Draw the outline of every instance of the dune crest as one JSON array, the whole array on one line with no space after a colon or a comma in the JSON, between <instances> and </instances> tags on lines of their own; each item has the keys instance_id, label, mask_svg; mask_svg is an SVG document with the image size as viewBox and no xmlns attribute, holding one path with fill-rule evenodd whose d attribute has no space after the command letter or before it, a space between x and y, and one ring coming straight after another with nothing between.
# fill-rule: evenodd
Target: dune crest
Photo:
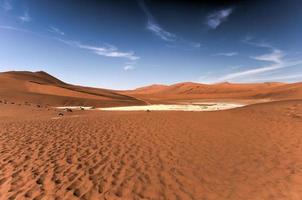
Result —
<instances>
[{"instance_id":1,"label":"dune crest","mask_svg":"<svg viewBox=\"0 0 302 200\"><path fill-rule=\"evenodd\" d=\"M133 90L123 91L122 93L155 103L160 102L166 102L178 100L196 100L200 99L215 100L248 100L248 99L257 101L260 100L265 100L269 101L278 100L302 99L302 83L291 83L293 84L285 83L272 82L260 83L229 83L207 84L203 84L188 82L180 83L167 86L160 86L156 87L148 86L141 88Z\"/></svg>"},{"instance_id":2,"label":"dune crest","mask_svg":"<svg viewBox=\"0 0 302 200\"><path fill-rule=\"evenodd\" d=\"M144 102L133 97L118 93L112 90L102 89L72 85L64 82L44 72L11 71L9 72L0 73L0 96L5 99L17 102L22 102L26 101L38 104L47 104L55 106L71 105L78 106L76 105L99 106L107 107L109 106L144 105Z\"/></svg>"}]
</instances>

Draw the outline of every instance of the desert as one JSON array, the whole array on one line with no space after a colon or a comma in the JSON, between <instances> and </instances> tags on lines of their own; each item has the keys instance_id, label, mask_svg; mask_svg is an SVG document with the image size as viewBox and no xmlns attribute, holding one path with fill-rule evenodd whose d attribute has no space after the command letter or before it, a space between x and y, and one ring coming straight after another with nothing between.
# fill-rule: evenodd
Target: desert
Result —
<instances>
[{"instance_id":1,"label":"desert","mask_svg":"<svg viewBox=\"0 0 302 200\"><path fill-rule=\"evenodd\" d=\"M0 200L302 200L302 0L85 0L0 0Z\"/></svg>"},{"instance_id":2,"label":"desert","mask_svg":"<svg viewBox=\"0 0 302 200\"><path fill-rule=\"evenodd\" d=\"M60 83L53 83L50 74L38 81L35 77L42 72L8 72L0 74L1 86L9 81L20 81L18 93L13 100L14 88L9 88L10 94L2 86L0 109L0 172L0 199L239 199L300 199L302 192L300 186L302 182L302 145L301 141L302 119L302 105L300 84L274 86L265 94L260 96L271 97L274 91L282 91L289 96L282 95L282 101L278 98L269 102L255 103L233 109L207 112L161 111L110 111L78 109L67 111L65 107L59 109L54 107L61 106L77 105L69 95L73 93L75 86L63 85L64 90L71 90L65 93L57 93L58 96L52 97L54 104L49 104L48 97L56 86L61 92ZM109 104L95 104L94 97L85 94L93 89L78 92L81 97L79 105L86 101L88 105L105 107ZM129 106L129 98L139 105L141 101L123 96L122 105ZM39 88L44 87L51 90L37 90L31 85L36 83ZM283 88L296 88L289 92ZM99 94L99 90L95 89L94 95ZM26 82L31 84L28 90ZM245 98L245 94L237 102ZM253 102L258 99L249 99ZM253 92L254 96L259 97Z\"/></svg>"}]
</instances>

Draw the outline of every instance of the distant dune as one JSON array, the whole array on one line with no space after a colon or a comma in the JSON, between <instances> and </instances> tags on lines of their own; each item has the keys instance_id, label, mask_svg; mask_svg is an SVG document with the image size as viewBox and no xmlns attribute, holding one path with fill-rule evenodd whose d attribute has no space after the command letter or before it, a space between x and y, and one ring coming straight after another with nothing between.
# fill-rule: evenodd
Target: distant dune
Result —
<instances>
[{"instance_id":1,"label":"distant dune","mask_svg":"<svg viewBox=\"0 0 302 200\"><path fill-rule=\"evenodd\" d=\"M302 83L295 83L291 84L274 82L260 83L229 83L227 82L215 84L205 84L186 82L167 86L168 85L153 85L135 89L136 90L123 91L124 94L133 96L138 98L156 102L156 101L171 100L181 100L204 99L209 99L224 100L228 99L232 100L247 100L245 99L256 100L264 99L271 100L277 100L302 99Z\"/></svg>"},{"instance_id":2,"label":"distant dune","mask_svg":"<svg viewBox=\"0 0 302 200\"><path fill-rule=\"evenodd\" d=\"M48 104L54 106L99 106L104 107L119 106L140 105L160 103L168 103L178 101L208 100L219 101L240 101L245 100L254 101L263 100L267 101L280 100L302 99L302 83L294 83L290 84L286 83L270 82L264 83L242 84L225 82L216 84L203 84L190 82L186 82L170 85L152 85L131 90L123 91L77 86L66 83L42 71L38 72L18 71L4 72L0 74L0 93L1 99L19 102L25 101L38 104Z\"/></svg>"},{"instance_id":3,"label":"distant dune","mask_svg":"<svg viewBox=\"0 0 302 200\"><path fill-rule=\"evenodd\" d=\"M101 106L108 107L106 106L133 105L142 105L146 103L133 97L117 93L111 90L79 86L68 84L44 72L9 71L9 72L0 73L0 95L2 99L18 102L23 102L25 101L40 104L47 104L56 106L63 105L78 105Z\"/></svg>"}]
</instances>

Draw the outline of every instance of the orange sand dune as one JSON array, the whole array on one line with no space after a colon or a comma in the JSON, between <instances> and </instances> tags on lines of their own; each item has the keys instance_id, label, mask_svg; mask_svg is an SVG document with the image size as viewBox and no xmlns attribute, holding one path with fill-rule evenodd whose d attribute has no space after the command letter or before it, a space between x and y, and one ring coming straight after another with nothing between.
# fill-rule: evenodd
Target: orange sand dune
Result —
<instances>
[{"instance_id":1,"label":"orange sand dune","mask_svg":"<svg viewBox=\"0 0 302 200\"><path fill-rule=\"evenodd\" d=\"M141 105L145 103L132 97L114 92L110 90L93 88L71 85L63 82L44 72L5 72L0 74L0 94L1 98L17 102L23 102L25 101L38 104L48 104L57 106L64 105L77 105L102 106L133 105Z\"/></svg>"},{"instance_id":2,"label":"orange sand dune","mask_svg":"<svg viewBox=\"0 0 302 200\"><path fill-rule=\"evenodd\" d=\"M302 83L287 84L285 83L264 83L246 84L222 83L209 85L189 82L180 83L168 86L166 85L153 85L132 90L122 91L85 87L68 84L44 72L28 72L13 71L9 72L0 73L0 96L5 99L17 102L31 102L37 104L48 104L54 106L100 106L104 107L117 106L140 105L156 103L172 103L176 101L209 100L218 101L237 101L248 100L249 103L264 101L298 99L302 99Z\"/></svg>"},{"instance_id":3,"label":"orange sand dune","mask_svg":"<svg viewBox=\"0 0 302 200\"><path fill-rule=\"evenodd\" d=\"M235 100L240 100L244 99L257 100L265 99L269 101L273 100L302 99L302 83L287 84L285 83L262 83L246 84L224 83L208 85L209 84L202 84L196 83L186 82L184 83L180 83L168 86L162 85L156 85L139 88L135 90L124 91L123 94L129 95L152 102L167 100L176 100L209 99L224 100L228 99Z\"/></svg>"},{"instance_id":4,"label":"orange sand dune","mask_svg":"<svg viewBox=\"0 0 302 200\"><path fill-rule=\"evenodd\" d=\"M226 111L210 112L123 112L77 111L58 117L58 111L53 109L26 105L6 104L0 101L0 199L42 199L71 200L84 199L91 200L100 199L115 200L119 199L185 200L239 200L246 199L253 200L290 199L297 200L302 199L302 138L302 100L280 101L253 105Z\"/></svg>"}]
</instances>

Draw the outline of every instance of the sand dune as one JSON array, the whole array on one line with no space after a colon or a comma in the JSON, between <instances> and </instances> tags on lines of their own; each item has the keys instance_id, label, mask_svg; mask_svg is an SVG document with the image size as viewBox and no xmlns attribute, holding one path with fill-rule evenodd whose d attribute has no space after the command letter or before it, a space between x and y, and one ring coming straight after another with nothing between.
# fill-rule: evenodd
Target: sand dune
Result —
<instances>
[{"instance_id":1,"label":"sand dune","mask_svg":"<svg viewBox=\"0 0 302 200\"><path fill-rule=\"evenodd\" d=\"M265 100L269 101L276 100L302 99L302 83L287 84L285 83L266 83L244 84L225 83L215 84L209 85L196 83L186 82L184 83L180 83L168 86L158 85L149 86L141 88L134 90L125 91L122 93L129 95L154 103L159 102L163 102L167 101L201 99L213 99L211 100L220 99L225 99L238 101L239 100L246 100L248 99L257 101L258 100Z\"/></svg>"},{"instance_id":2,"label":"sand dune","mask_svg":"<svg viewBox=\"0 0 302 200\"><path fill-rule=\"evenodd\" d=\"M0 103L0 199L139 199L191 199L239 200L246 199L254 200L265 199L302 199L302 193L302 145L301 141L302 121L302 100L259 104L226 111L212 112L122 112L76 111L54 119L59 111L31 106Z\"/></svg>"},{"instance_id":3,"label":"sand dune","mask_svg":"<svg viewBox=\"0 0 302 200\"><path fill-rule=\"evenodd\" d=\"M240 100L250 100L252 103L262 101L302 99L302 83L287 84L285 83L266 83L244 84L222 83L209 85L189 82L180 83L168 86L166 85L153 85L132 90L124 91L119 91L79 86L68 84L44 72L27 72L13 71L9 72L0 73L0 94L3 99L19 102L25 101L40 104L47 104L55 106L96 106L100 107L127 106L164 103L170 103L182 100L187 102L191 100L228 100L237 102Z\"/></svg>"},{"instance_id":4,"label":"sand dune","mask_svg":"<svg viewBox=\"0 0 302 200\"><path fill-rule=\"evenodd\" d=\"M92 88L72 85L65 83L54 77L44 72L5 72L0 74L0 96L4 99L17 102L23 102L25 101L38 104L47 104L59 106L68 105L77 105L100 106L108 107L109 106L143 105L145 103L133 97L117 93L111 90Z\"/></svg>"}]
</instances>

